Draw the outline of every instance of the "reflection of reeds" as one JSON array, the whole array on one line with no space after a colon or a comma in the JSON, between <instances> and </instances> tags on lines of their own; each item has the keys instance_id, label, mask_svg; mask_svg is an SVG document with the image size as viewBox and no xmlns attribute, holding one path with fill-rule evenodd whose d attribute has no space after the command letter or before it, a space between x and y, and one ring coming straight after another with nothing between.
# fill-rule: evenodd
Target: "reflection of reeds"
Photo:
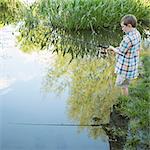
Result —
<instances>
[{"instance_id":1,"label":"reflection of reeds","mask_svg":"<svg viewBox=\"0 0 150 150\"><path fill-rule=\"evenodd\" d=\"M21 19L23 15L23 11L25 7L21 1L17 0L1 0L0 3L0 26L6 25L8 24L15 23Z\"/></svg>"},{"instance_id":2,"label":"reflection of reeds","mask_svg":"<svg viewBox=\"0 0 150 150\"><path fill-rule=\"evenodd\" d=\"M142 44L143 49L145 49L150 50L150 31L149 30L145 30L145 37Z\"/></svg>"},{"instance_id":3,"label":"reflection of reeds","mask_svg":"<svg viewBox=\"0 0 150 150\"><path fill-rule=\"evenodd\" d=\"M69 113L70 118L80 123L81 124L88 124L95 115L99 120L98 124L105 124L109 122L110 114L112 107L115 103L117 99L118 94L119 94L118 90L114 86L113 62L113 60L101 60L94 58L96 59L86 60L81 60L74 69L72 77L71 92L68 103ZM93 128L88 130L91 137L97 138L102 133L100 128L95 128L94 130ZM80 127L81 131L84 127Z\"/></svg>"}]
</instances>

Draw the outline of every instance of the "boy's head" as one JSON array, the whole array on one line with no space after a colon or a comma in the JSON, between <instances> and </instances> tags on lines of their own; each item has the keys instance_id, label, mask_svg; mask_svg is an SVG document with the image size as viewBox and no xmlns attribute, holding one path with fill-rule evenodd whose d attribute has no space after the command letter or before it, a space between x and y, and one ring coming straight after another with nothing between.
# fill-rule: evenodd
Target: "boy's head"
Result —
<instances>
[{"instance_id":1,"label":"boy's head","mask_svg":"<svg viewBox=\"0 0 150 150\"><path fill-rule=\"evenodd\" d=\"M137 25L137 20L135 16L133 15L124 15L126 16L122 17L121 22L122 30L125 32L129 32L131 29L136 27Z\"/></svg>"}]
</instances>

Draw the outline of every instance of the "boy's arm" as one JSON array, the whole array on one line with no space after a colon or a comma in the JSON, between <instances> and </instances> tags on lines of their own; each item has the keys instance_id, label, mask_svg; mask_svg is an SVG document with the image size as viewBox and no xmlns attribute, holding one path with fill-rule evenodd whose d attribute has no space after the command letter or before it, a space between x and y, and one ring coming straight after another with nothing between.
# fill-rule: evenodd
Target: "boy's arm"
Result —
<instances>
[{"instance_id":1,"label":"boy's arm","mask_svg":"<svg viewBox=\"0 0 150 150\"><path fill-rule=\"evenodd\" d=\"M107 49L112 50L116 53L123 55L128 51L132 44L131 45L130 39L126 36L122 41L120 44L120 46L116 48L112 46L108 46L110 47Z\"/></svg>"},{"instance_id":2,"label":"boy's arm","mask_svg":"<svg viewBox=\"0 0 150 150\"><path fill-rule=\"evenodd\" d=\"M122 55L121 51L120 53L117 46L116 48L110 45L107 50L110 50L118 54L121 54Z\"/></svg>"},{"instance_id":3,"label":"boy's arm","mask_svg":"<svg viewBox=\"0 0 150 150\"><path fill-rule=\"evenodd\" d=\"M110 45L108 49L113 51L116 52L117 52L117 49L114 47Z\"/></svg>"}]
</instances>

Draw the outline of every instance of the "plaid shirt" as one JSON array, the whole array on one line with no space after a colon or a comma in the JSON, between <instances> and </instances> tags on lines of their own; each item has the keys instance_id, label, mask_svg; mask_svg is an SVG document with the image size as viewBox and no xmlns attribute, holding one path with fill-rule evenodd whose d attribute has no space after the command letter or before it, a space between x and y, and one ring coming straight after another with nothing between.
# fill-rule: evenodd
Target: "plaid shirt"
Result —
<instances>
[{"instance_id":1,"label":"plaid shirt","mask_svg":"<svg viewBox=\"0 0 150 150\"><path fill-rule=\"evenodd\" d=\"M139 53L141 42L141 36L138 30L134 28L133 30L129 32L124 35L123 39L118 48L116 48L116 54L117 52L116 60L115 73L118 74L122 75L129 79L132 79L137 77L138 75L138 67L139 57Z\"/></svg>"}]
</instances>

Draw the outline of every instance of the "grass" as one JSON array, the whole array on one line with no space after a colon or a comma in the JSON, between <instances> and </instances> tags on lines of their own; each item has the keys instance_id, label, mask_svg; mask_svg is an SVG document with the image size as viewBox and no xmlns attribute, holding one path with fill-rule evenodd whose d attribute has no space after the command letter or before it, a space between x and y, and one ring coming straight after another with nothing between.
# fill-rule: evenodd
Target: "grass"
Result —
<instances>
[{"instance_id":1,"label":"grass","mask_svg":"<svg viewBox=\"0 0 150 150\"><path fill-rule=\"evenodd\" d=\"M126 145L125 146L127 150L132 149L132 150L140 148L144 150L149 149L150 147L150 142L149 144L150 136L150 92L149 94L150 88L150 67L149 69L150 61L150 55L144 55L142 58L143 65L141 69L142 75L141 73L141 77L137 82L137 83L131 86L130 89L130 93L128 98L126 97L120 97L119 100L119 106L118 108L122 114L129 117L130 118L130 122L128 127L129 131L129 132Z\"/></svg>"}]
</instances>

